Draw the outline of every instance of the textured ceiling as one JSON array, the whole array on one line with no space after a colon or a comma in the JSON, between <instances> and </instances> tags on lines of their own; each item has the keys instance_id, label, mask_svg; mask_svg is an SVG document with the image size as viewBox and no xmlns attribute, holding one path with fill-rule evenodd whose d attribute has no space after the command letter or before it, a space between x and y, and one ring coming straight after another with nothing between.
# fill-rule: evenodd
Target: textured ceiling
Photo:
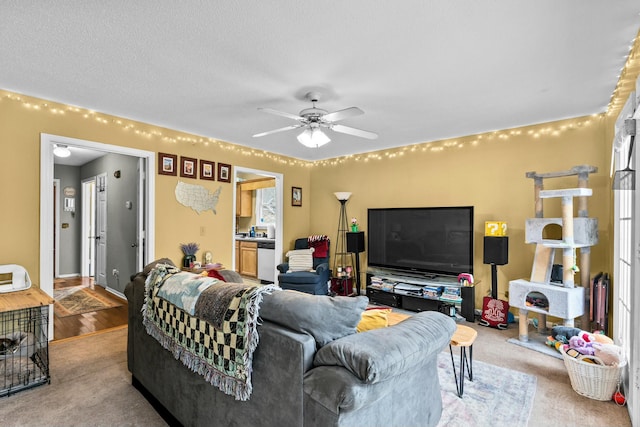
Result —
<instances>
[{"instance_id":1,"label":"textured ceiling","mask_svg":"<svg viewBox=\"0 0 640 427\"><path fill-rule=\"evenodd\" d=\"M0 88L307 160L316 160L598 113L605 111L640 25L638 0L455 0L364 0L303 2L292 0L262 1L70 1L0 0L0 59ZM375 141L329 132L332 142L314 150L297 143L296 130L254 139L253 134L297 123L292 120L258 111L258 106L294 113L311 106L303 97L311 89L324 95L317 107L333 111L357 105L366 113L340 123L379 133Z\"/></svg>"}]
</instances>

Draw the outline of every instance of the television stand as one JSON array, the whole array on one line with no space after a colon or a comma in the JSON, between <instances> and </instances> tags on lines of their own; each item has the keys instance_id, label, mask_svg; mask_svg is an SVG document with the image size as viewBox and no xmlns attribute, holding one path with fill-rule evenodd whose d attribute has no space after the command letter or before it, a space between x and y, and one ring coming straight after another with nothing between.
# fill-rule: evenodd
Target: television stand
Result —
<instances>
[{"instance_id":1,"label":"television stand","mask_svg":"<svg viewBox=\"0 0 640 427\"><path fill-rule=\"evenodd\" d=\"M457 278L433 275L416 275L409 273L376 269L369 269L366 275L366 294L371 303L400 308L406 310L419 312L424 311L438 311L453 317L459 312L469 322L475 322L475 288L462 286L457 282ZM448 290L457 295L444 294L429 296L427 290L440 287L444 290ZM375 283L372 287L372 278Z\"/></svg>"}]
</instances>

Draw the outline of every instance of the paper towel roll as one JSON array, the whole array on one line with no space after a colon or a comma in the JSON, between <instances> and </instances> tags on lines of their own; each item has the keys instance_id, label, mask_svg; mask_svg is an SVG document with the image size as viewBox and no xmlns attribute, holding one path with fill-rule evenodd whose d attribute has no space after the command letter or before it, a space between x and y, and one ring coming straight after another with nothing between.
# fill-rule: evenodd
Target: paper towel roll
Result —
<instances>
[{"instance_id":1,"label":"paper towel roll","mask_svg":"<svg viewBox=\"0 0 640 427\"><path fill-rule=\"evenodd\" d=\"M275 237L275 226L273 225L268 225L267 228L267 238L272 239L276 238Z\"/></svg>"}]
</instances>

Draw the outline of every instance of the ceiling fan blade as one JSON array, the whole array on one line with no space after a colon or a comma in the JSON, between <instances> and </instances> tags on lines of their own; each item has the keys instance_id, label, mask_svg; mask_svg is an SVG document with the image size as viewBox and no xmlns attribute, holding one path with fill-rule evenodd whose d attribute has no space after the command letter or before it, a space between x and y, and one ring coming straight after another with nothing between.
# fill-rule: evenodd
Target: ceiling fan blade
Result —
<instances>
[{"instance_id":1,"label":"ceiling fan blade","mask_svg":"<svg viewBox=\"0 0 640 427\"><path fill-rule=\"evenodd\" d=\"M364 114L364 111L363 111L357 107L351 107L345 109L326 114L322 116L322 120L326 122L334 122L342 120L347 118L356 116Z\"/></svg>"},{"instance_id":2,"label":"ceiling fan blade","mask_svg":"<svg viewBox=\"0 0 640 427\"><path fill-rule=\"evenodd\" d=\"M295 120L302 121L306 119L302 117L301 116L280 111L269 108L258 108L258 110L272 114L277 115Z\"/></svg>"},{"instance_id":3,"label":"ceiling fan blade","mask_svg":"<svg viewBox=\"0 0 640 427\"><path fill-rule=\"evenodd\" d=\"M260 133L252 135L254 136L252 137L260 137L272 134L290 130L302 127L305 124L301 124L297 125L293 125L273 130Z\"/></svg>"},{"instance_id":4,"label":"ceiling fan blade","mask_svg":"<svg viewBox=\"0 0 640 427\"><path fill-rule=\"evenodd\" d=\"M369 139L377 139L378 135L375 133L355 128L337 124L335 124L330 126L330 130L331 129L336 132L348 134Z\"/></svg>"}]
</instances>

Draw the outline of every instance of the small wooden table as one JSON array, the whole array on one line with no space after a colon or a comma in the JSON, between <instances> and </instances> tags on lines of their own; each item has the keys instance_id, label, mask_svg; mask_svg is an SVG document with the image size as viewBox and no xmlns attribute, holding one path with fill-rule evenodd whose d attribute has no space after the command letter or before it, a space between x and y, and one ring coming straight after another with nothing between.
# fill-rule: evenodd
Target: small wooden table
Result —
<instances>
[{"instance_id":1,"label":"small wooden table","mask_svg":"<svg viewBox=\"0 0 640 427\"><path fill-rule=\"evenodd\" d=\"M6 312L41 306L50 305L56 301L47 294L38 288L31 287L31 288L25 290L5 293L0 293L0 312Z\"/></svg>"},{"instance_id":2,"label":"small wooden table","mask_svg":"<svg viewBox=\"0 0 640 427\"><path fill-rule=\"evenodd\" d=\"M457 328L450 341L449 347L457 392L459 397L462 397L463 391L465 371L465 364L468 371L469 380L473 382L472 357L473 344L477 336L477 331L470 327L462 325L457 325ZM453 346L460 347L460 375L459 380L456 371L452 349ZM469 354L466 353L467 346L469 349Z\"/></svg>"}]
</instances>

